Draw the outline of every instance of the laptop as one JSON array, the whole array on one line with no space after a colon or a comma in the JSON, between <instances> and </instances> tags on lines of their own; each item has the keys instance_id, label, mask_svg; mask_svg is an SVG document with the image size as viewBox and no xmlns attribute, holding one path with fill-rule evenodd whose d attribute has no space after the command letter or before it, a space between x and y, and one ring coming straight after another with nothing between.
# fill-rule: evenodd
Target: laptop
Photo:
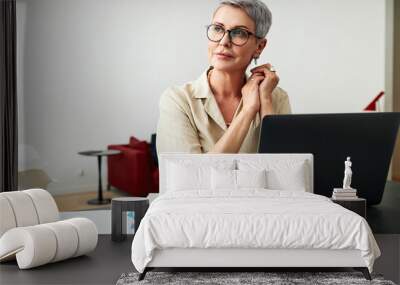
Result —
<instances>
[{"instance_id":1,"label":"laptop","mask_svg":"<svg viewBox=\"0 0 400 285\"><path fill-rule=\"evenodd\" d=\"M351 187L357 189L357 196L366 199L368 205L380 204L383 193L400 122L400 112L376 113L369 113L316 114L284 115L273 115L264 117L262 122L258 153L312 153L314 157L314 193L330 197L334 188L342 188L344 174L344 162L347 157L351 157L353 173Z\"/></svg>"}]
</instances>

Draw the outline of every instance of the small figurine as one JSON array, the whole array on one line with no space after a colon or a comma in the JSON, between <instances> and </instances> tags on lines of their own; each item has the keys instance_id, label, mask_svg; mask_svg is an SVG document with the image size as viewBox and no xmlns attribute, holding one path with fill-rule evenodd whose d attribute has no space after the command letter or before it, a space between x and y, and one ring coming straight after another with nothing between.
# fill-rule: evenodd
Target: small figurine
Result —
<instances>
[{"instance_id":1,"label":"small figurine","mask_svg":"<svg viewBox=\"0 0 400 285\"><path fill-rule=\"evenodd\" d=\"M343 189L352 189L350 185L351 185L352 175L352 171L351 166L352 168L352 162L350 161L350 157L347 157L347 160L344 162L345 164L344 178L343 183Z\"/></svg>"}]
</instances>

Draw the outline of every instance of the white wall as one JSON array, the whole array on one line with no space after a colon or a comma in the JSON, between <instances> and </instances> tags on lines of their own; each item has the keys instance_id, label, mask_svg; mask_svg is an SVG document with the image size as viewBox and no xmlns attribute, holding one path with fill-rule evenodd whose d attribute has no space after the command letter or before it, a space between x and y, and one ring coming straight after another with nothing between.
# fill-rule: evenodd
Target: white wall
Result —
<instances>
[{"instance_id":1,"label":"white wall","mask_svg":"<svg viewBox=\"0 0 400 285\"><path fill-rule=\"evenodd\" d=\"M17 0L18 36L20 126L20 149L26 150L21 158L20 169L36 167L43 168L56 182L51 184L50 189L54 194L76 191L80 188L95 189L97 173L96 159L77 155L78 150L103 149L109 144L127 143L130 134L146 140L156 130L159 97L164 89L173 84L180 84L197 78L208 65L206 48L205 25L209 23L213 9L218 1L190 0L147 1L141 0ZM297 113L332 112L358 112L385 86L385 1L369 0L329 0L323 1L301 0L267 0L274 18L269 39L269 45L258 63L271 62L277 69L281 78L281 86L289 92L293 111ZM86 175L78 176L82 169Z\"/></svg>"},{"instance_id":2,"label":"white wall","mask_svg":"<svg viewBox=\"0 0 400 285\"><path fill-rule=\"evenodd\" d=\"M271 34L270 49L264 58L271 58L280 72L282 87L287 89L295 112L305 113L322 112L360 112L374 96L384 89L385 59L385 1L343 0L318 1L306 0L297 1L283 0L268 1L275 19Z\"/></svg>"}]
</instances>

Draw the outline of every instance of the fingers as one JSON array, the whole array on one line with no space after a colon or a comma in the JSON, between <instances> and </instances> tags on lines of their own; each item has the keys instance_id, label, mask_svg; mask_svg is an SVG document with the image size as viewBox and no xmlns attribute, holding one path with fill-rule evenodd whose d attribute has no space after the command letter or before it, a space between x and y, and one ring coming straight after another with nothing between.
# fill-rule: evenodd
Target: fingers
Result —
<instances>
[{"instance_id":1,"label":"fingers","mask_svg":"<svg viewBox=\"0 0 400 285\"><path fill-rule=\"evenodd\" d=\"M253 75L254 73L261 74L266 77L272 77L276 75L276 72L270 71L271 70L266 67L262 67L264 68L260 68L254 71L253 70Z\"/></svg>"},{"instance_id":2,"label":"fingers","mask_svg":"<svg viewBox=\"0 0 400 285\"><path fill-rule=\"evenodd\" d=\"M243 94L256 94L258 98L259 89L259 85L260 86L265 77L263 75L259 74L252 74L249 78L245 85L243 86L242 90ZM252 95L247 95L250 96Z\"/></svg>"},{"instance_id":3,"label":"fingers","mask_svg":"<svg viewBox=\"0 0 400 285\"><path fill-rule=\"evenodd\" d=\"M252 73L260 71L266 68L269 70L270 70L272 66L270 63L266 63L268 64L265 64L255 67L250 70L251 73L252 71Z\"/></svg>"},{"instance_id":4,"label":"fingers","mask_svg":"<svg viewBox=\"0 0 400 285\"><path fill-rule=\"evenodd\" d=\"M272 76L272 78L276 76L276 72L272 65L270 63L266 63L268 64L261 65L250 70L253 74L257 73L262 74L266 77L271 78Z\"/></svg>"},{"instance_id":5,"label":"fingers","mask_svg":"<svg viewBox=\"0 0 400 285\"><path fill-rule=\"evenodd\" d=\"M251 75L249 78L249 80L255 79L254 80L259 78L260 77L265 77L263 73L259 72L256 72L252 74Z\"/></svg>"},{"instance_id":6,"label":"fingers","mask_svg":"<svg viewBox=\"0 0 400 285\"><path fill-rule=\"evenodd\" d=\"M270 84L275 85L279 82L279 78L276 72L270 71L268 68L268 66L272 66L269 64L265 64L265 65L257 67L257 69L252 70L254 76L256 74L261 75L266 79L265 84L267 86L272 85Z\"/></svg>"},{"instance_id":7,"label":"fingers","mask_svg":"<svg viewBox=\"0 0 400 285\"><path fill-rule=\"evenodd\" d=\"M258 84L262 81L263 81L265 77L264 74L257 73L253 73L255 74L252 74L249 78L248 82L250 82L250 84Z\"/></svg>"}]
</instances>

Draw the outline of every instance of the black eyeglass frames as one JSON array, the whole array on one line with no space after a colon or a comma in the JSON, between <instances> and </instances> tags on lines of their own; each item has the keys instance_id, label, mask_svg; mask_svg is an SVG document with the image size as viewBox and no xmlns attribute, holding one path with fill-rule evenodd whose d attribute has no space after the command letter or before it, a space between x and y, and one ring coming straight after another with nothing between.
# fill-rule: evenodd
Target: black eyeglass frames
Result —
<instances>
[{"instance_id":1,"label":"black eyeglass frames","mask_svg":"<svg viewBox=\"0 0 400 285\"><path fill-rule=\"evenodd\" d=\"M242 46L246 44L250 36L254 36L259 39L255 34L245 29L241 28L235 28L230 30L226 30L223 26L215 24L211 24L206 26L207 32L207 36L210 41L216 42L220 42L227 32L232 45L233 44L237 46Z\"/></svg>"}]
</instances>

